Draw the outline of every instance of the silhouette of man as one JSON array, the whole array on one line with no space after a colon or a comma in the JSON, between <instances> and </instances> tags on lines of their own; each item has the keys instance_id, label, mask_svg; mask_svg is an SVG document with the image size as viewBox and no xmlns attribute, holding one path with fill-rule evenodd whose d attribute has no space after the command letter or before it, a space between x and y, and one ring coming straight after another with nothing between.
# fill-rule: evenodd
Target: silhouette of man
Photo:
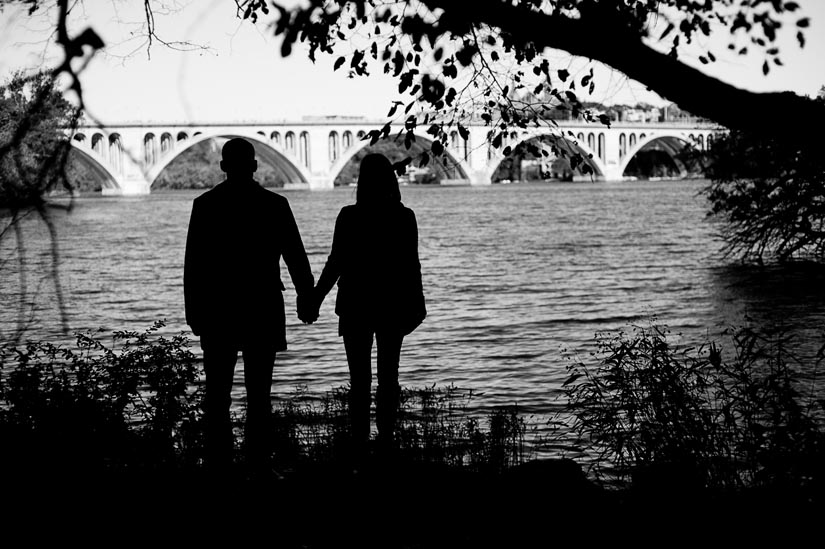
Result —
<instances>
[{"instance_id":1,"label":"silhouette of man","mask_svg":"<svg viewBox=\"0 0 825 549\"><path fill-rule=\"evenodd\" d=\"M247 404L245 432L247 461L253 475L270 473L269 423L271 415L271 383L276 353L287 349L283 292L285 288L280 278L280 257L284 259L297 294L298 316L306 324L318 319L310 304L314 279L292 211L286 198L263 188L252 178L257 166L253 144L241 138L233 138L223 146L220 167L226 174L226 180L196 198L193 203L186 245L184 275L186 321L195 335L200 336L205 372L205 435L207 468L220 475L228 473L232 464L233 438L230 416L231 392L238 353L242 353Z\"/></svg>"}]
</instances>

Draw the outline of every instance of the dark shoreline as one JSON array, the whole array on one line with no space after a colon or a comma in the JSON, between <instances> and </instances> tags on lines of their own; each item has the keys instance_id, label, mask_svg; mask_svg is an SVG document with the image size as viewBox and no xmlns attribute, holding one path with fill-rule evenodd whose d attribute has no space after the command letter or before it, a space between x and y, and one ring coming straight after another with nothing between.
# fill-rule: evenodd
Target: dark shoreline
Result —
<instances>
[{"instance_id":1,"label":"dark shoreline","mask_svg":"<svg viewBox=\"0 0 825 549\"><path fill-rule=\"evenodd\" d=\"M74 476L67 470L59 479L24 475L6 478L2 511L9 533L18 529L35 537L56 535L58 540L106 541L108 546L128 546L132 540L147 544L158 534L166 541L204 539L214 542L217 535L238 541L250 534L266 535L268 544L277 547L396 547L400 548L461 547L551 547L563 542L586 544L624 541L633 545L670 546L689 540L699 543L766 541L768 536L781 536L785 547L794 538L805 539L818 532L822 506L794 495L756 491L716 496L673 484L646 491L608 491L587 480L572 460L531 461L500 473L469 472L425 463L395 463L392 467L376 464L356 473L347 467L313 465L285 473L282 479L250 479L241 477L219 483L203 475L175 472L129 475ZM59 524L72 529L54 530Z\"/></svg>"}]
</instances>

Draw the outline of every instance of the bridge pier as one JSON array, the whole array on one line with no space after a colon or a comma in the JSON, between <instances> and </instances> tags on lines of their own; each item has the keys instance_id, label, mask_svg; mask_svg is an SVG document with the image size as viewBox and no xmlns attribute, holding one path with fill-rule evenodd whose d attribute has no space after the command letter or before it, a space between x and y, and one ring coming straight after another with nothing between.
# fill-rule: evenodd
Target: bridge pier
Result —
<instances>
[{"instance_id":1,"label":"bridge pier","mask_svg":"<svg viewBox=\"0 0 825 549\"><path fill-rule=\"evenodd\" d=\"M613 182L623 181L625 178L622 172L622 167L618 164L614 162L609 162L605 167L603 175L600 179L604 181Z\"/></svg>"},{"instance_id":2,"label":"bridge pier","mask_svg":"<svg viewBox=\"0 0 825 549\"><path fill-rule=\"evenodd\" d=\"M308 188L311 190L325 190L334 188L334 182L331 174L313 174L310 179Z\"/></svg>"},{"instance_id":3,"label":"bridge pier","mask_svg":"<svg viewBox=\"0 0 825 549\"><path fill-rule=\"evenodd\" d=\"M102 188L102 194L106 196L137 196L150 194L150 185L145 179L141 178L142 179L123 179L119 181L119 188Z\"/></svg>"}]
</instances>

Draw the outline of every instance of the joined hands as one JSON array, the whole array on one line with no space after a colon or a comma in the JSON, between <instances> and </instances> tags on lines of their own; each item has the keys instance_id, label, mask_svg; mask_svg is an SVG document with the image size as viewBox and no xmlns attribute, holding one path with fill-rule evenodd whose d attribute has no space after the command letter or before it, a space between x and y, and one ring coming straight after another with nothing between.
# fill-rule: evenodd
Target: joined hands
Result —
<instances>
[{"instance_id":1,"label":"joined hands","mask_svg":"<svg viewBox=\"0 0 825 549\"><path fill-rule=\"evenodd\" d=\"M304 294L299 294L297 298L297 313L299 320L306 324L311 324L318 320L321 302L317 298L316 292L313 290Z\"/></svg>"}]
</instances>

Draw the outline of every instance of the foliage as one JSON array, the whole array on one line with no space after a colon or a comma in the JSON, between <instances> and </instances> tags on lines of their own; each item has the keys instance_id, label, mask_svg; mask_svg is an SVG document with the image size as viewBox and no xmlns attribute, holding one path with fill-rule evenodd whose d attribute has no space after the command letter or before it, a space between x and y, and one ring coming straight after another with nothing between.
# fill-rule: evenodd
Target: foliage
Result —
<instances>
[{"instance_id":1,"label":"foliage","mask_svg":"<svg viewBox=\"0 0 825 549\"><path fill-rule=\"evenodd\" d=\"M666 328L655 326L634 329L633 334L600 334L598 341L598 364L594 369L580 361L567 365L570 376L564 384L568 412L574 416L573 427L599 457L599 474L605 477L614 476L622 482L632 477L635 487L668 490L680 488L690 490L736 490L747 487L778 489L811 490L822 487L822 459L825 455L823 400L818 394L816 371L824 356L821 350L812 370L798 360L789 349L789 338L782 333L760 334L745 328L733 333L732 356L724 359L722 349L712 342L697 349L676 347L668 341ZM800 392L808 386L810 393Z\"/></svg>"},{"instance_id":2,"label":"foliage","mask_svg":"<svg viewBox=\"0 0 825 549\"><path fill-rule=\"evenodd\" d=\"M789 135L771 137L735 130L715 138L707 154L708 174L713 181L704 191L711 203L710 215L723 219L721 233L726 243L725 253L746 260L754 259L761 263L765 258L776 258L780 262L799 257L822 261L825 257L825 160L818 145Z\"/></svg>"},{"instance_id":3,"label":"foliage","mask_svg":"<svg viewBox=\"0 0 825 549\"><path fill-rule=\"evenodd\" d=\"M763 55L763 72L782 63L776 41L780 28L795 29L800 46L804 45L809 20L799 14L795 2L684 2L680 0L612 2L589 0L519 0L511 3L498 0L408 0L401 2L378 0L314 0L287 8L276 3L277 15L270 18L268 3L257 0L238 1L238 15L245 19L274 19L275 35L282 35L281 54L289 56L296 42L304 42L313 61L319 53L335 56L334 70L347 70L350 76L367 76L378 69L398 80L398 92L407 100L393 101L387 117L403 128L398 132L409 146L414 129L424 126L435 139L429 151L418 156L421 167L442 154L454 129L466 138L468 121L481 120L490 127L488 143L509 153L506 143L515 131L535 127L556 128L553 113L565 108L575 118L610 125L610 115L587 107L586 99L596 88L592 67L588 74L571 74L568 66L553 67L544 50L551 47L607 63L641 81L663 95L675 94L708 113L748 125L751 117L734 108L719 108L724 96L737 97L738 91L720 84L710 94L687 94L682 91L717 82L677 62L679 52L698 35L709 36L713 28L730 32L729 48L742 55L753 52ZM574 169L584 158L556 131L550 144L556 156L569 156ZM655 53L644 43L643 39L670 45L669 55ZM374 141L389 136L390 125L369 132ZM699 57L702 64L715 62L715 54L708 50Z\"/></svg>"},{"instance_id":4,"label":"foliage","mask_svg":"<svg viewBox=\"0 0 825 549\"><path fill-rule=\"evenodd\" d=\"M115 331L108 346L95 333L78 334L74 349L43 342L30 342L18 347L0 346L0 432L6 449L3 458L25 468L42 468L42 473L59 467L88 471L191 466L200 458L200 392L192 389L198 375L195 357L188 348L188 339L181 334L168 339L156 334L165 324L159 321L143 332Z\"/></svg>"},{"instance_id":5,"label":"foliage","mask_svg":"<svg viewBox=\"0 0 825 549\"><path fill-rule=\"evenodd\" d=\"M62 130L76 124L80 112L67 101L56 87L50 74L41 72L28 76L18 72L5 84L0 92L0 207L17 208L41 202L42 194L48 190L69 185L65 169L70 149L70 145Z\"/></svg>"},{"instance_id":6,"label":"foliage","mask_svg":"<svg viewBox=\"0 0 825 549\"><path fill-rule=\"evenodd\" d=\"M183 333L168 339L157 334L164 325L160 320L144 332L114 331L108 344L96 333L77 334L74 349L37 340L18 346L0 345L0 439L4 443L3 466L40 475L63 475L70 471L80 474L195 471L202 459L202 390L198 388L198 364ZM489 411L486 421L465 411L473 393L454 387L432 388L403 389L398 428L398 452L411 460L470 469L500 471L522 463L529 454L525 443L528 426L515 407ZM319 397L300 387L274 407L272 429L273 454L280 467L295 467L310 463L333 463L347 459L350 441L347 386L331 390ZM236 448L242 448L243 414L235 414Z\"/></svg>"},{"instance_id":7,"label":"foliage","mask_svg":"<svg viewBox=\"0 0 825 549\"><path fill-rule=\"evenodd\" d=\"M405 389L402 394L401 412L397 437L401 454L416 460L444 464L455 467L465 467L472 470L484 470L501 471L523 463L528 455L527 445L525 441L528 430L527 422L520 414L516 406L495 408L489 411L484 419L467 413L467 407L474 396L474 392L451 385L440 388L433 386L415 389Z\"/></svg>"},{"instance_id":8,"label":"foliage","mask_svg":"<svg viewBox=\"0 0 825 549\"><path fill-rule=\"evenodd\" d=\"M422 388L403 388L396 434L397 456L407 460L475 471L489 471L500 472L524 463L531 453L526 442L530 428L516 407L496 408L485 414L470 414L466 408L474 396L473 392L454 386L438 387L434 385ZM348 404L348 387L340 387L329 391L319 397L310 394L305 387L297 387L293 394L275 407L273 427L274 457L281 466L294 467L306 462L329 463L345 460L350 451Z\"/></svg>"}]
</instances>

